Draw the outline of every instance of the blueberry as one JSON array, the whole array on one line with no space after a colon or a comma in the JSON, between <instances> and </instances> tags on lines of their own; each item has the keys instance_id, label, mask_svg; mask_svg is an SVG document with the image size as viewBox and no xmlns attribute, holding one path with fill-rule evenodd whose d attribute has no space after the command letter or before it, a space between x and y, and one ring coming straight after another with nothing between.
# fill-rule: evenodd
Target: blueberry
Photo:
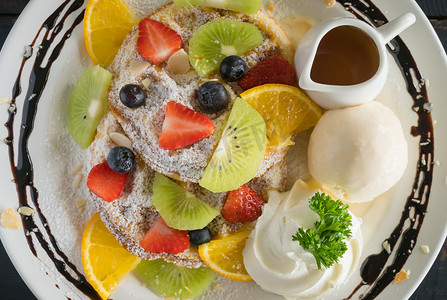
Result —
<instances>
[{"instance_id":1,"label":"blueberry","mask_svg":"<svg viewBox=\"0 0 447 300\"><path fill-rule=\"evenodd\" d=\"M243 77L247 71L247 65L241 57L233 55L227 57L223 59L220 65L220 72L221 76L224 80L228 82L232 82L237 81Z\"/></svg>"},{"instance_id":2,"label":"blueberry","mask_svg":"<svg viewBox=\"0 0 447 300\"><path fill-rule=\"evenodd\" d=\"M190 241L191 245L196 247L199 245L209 242L211 239L211 232L209 228L207 227L202 228L204 229L193 230L188 232L188 233L190 237Z\"/></svg>"},{"instance_id":3,"label":"blueberry","mask_svg":"<svg viewBox=\"0 0 447 300\"><path fill-rule=\"evenodd\" d=\"M134 84L128 84L124 86L121 89L119 94L121 102L126 106L130 108L136 108L140 107L145 104L146 100L146 96L144 91L142 87L138 85Z\"/></svg>"},{"instance_id":4,"label":"blueberry","mask_svg":"<svg viewBox=\"0 0 447 300\"><path fill-rule=\"evenodd\" d=\"M114 147L109 153L107 157L107 162L110 168L116 172L121 173L128 173L134 168L136 160L135 155L131 150L125 147Z\"/></svg>"},{"instance_id":5,"label":"blueberry","mask_svg":"<svg viewBox=\"0 0 447 300\"><path fill-rule=\"evenodd\" d=\"M224 86L220 83L216 81L208 81L200 86L198 90L198 99L199 103L204 111L214 113L226 107L228 103L228 95L227 91Z\"/></svg>"}]
</instances>

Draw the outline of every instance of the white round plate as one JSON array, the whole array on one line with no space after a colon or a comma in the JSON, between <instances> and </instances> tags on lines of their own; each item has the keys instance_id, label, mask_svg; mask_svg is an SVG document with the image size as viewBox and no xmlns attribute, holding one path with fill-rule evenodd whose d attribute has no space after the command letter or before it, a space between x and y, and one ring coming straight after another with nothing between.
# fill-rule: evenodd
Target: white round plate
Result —
<instances>
[{"instance_id":1,"label":"white round plate","mask_svg":"<svg viewBox=\"0 0 447 300\"><path fill-rule=\"evenodd\" d=\"M89 202L82 213L75 203L76 198L86 198L86 188L74 188L75 178L69 173L80 161L84 153L74 144L66 130L65 109L71 87L84 69L91 64L84 46L82 23L74 30L63 46L60 54L50 69L47 82L39 101L34 127L29 140L29 151L34 169L34 185L39 192L38 202L42 213L48 219L47 227L34 213L34 219L45 241L49 241L46 228L50 228L60 248L81 273L80 244L83 229L94 211ZM447 67L445 53L430 24L414 0L371 0L389 20L407 12L413 12L417 18L416 24L400 35L416 62L433 108L431 114L434 125L434 156L427 161L429 169L433 168L433 179L429 196L429 202L424 221L413 250L403 268L412 272L408 281L397 284L389 284L376 299L404 299L409 297L420 283L434 261L446 237L447 203L444 198L447 192L447 141L444 136L447 131L447 103L444 99L447 92ZM417 125L417 113L412 109L413 101L406 89L405 81L395 61L390 57L390 70L387 83L377 100L391 108L400 118L409 146L409 163L403 178L392 190L367 205L353 207L355 211L364 217L363 229L365 240L361 261L370 255L381 253L383 241L388 238L399 221L406 202L412 190L419 158L420 139L411 135L411 127ZM23 106L29 85L31 66L39 51L39 44L54 33L54 41L41 66L46 67L49 55L65 33L81 13L86 4L81 0L32 0L19 18L4 45L0 55L0 97L12 98L13 87L21 65L25 46L31 44L42 24L63 3L67 3L62 15L72 3L82 3L82 7L74 9L57 35L54 31L45 37L46 29L41 31L33 48L33 55L25 64L21 78L22 93L17 97L17 113L14 125L14 144L19 136ZM63 278L33 232L28 233L36 250L35 256L29 248L24 230L14 230L0 227L0 237L10 257L23 279L39 299L84 299L88 298L71 283ZM294 13L307 14L318 20L341 16L354 16L340 4L328 9L320 0L274 0L276 10L284 15ZM218 299L272 299L277 297L263 292L253 283L237 283L218 277L221 288L206 292L204 297ZM2 144L0 148L0 188L1 194L0 211L10 208L18 209L19 203L9 161L8 147ZM112 299L157 299L135 274L130 273L112 295ZM324 299L340 299L348 296L361 282L359 265L348 282ZM165 1L145 1L129 0L130 4L138 7L141 16ZM2 104L0 108L0 123L8 121L8 105ZM0 129L0 137L4 138L9 134L3 125ZM428 245L430 250L428 254L421 252L421 245ZM397 249L393 249L387 265L392 263ZM368 287L363 287L352 299L356 299ZM85 175L80 186L85 186ZM30 206L37 208L30 200ZM54 253L54 245L49 248ZM369 1L351 1L365 3Z\"/></svg>"}]
</instances>

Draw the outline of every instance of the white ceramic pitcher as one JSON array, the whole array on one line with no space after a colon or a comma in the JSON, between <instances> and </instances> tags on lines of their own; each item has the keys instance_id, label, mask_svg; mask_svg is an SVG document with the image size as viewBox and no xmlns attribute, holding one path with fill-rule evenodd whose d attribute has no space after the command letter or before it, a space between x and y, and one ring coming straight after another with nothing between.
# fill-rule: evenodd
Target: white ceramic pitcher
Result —
<instances>
[{"instance_id":1,"label":"white ceramic pitcher","mask_svg":"<svg viewBox=\"0 0 447 300\"><path fill-rule=\"evenodd\" d=\"M393 38L413 24L416 19L413 13L407 13L377 28L375 28L363 21L357 19L345 17L320 22L309 30L300 42L295 55L295 65L299 81L299 86L319 105L325 109L334 109L362 104L372 100L379 94L383 87L387 77L388 71L388 66L387 53L385 45ZM361 30L371 38L377 48L379 61L376 73L369 79L361 83L350 85L342 85L324 84L316 82L311 79L311 72L318 47L321 41L326 34L333 29L340 26L352 26Z\"/></svg>"}]
</instances>

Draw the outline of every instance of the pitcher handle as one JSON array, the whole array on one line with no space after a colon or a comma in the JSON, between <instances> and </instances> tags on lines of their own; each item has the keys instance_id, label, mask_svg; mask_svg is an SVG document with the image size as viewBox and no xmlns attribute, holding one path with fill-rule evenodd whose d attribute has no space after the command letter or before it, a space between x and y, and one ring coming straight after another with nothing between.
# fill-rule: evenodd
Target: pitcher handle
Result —
<instances>
[{"instance_id":1,"label":"pitcher handle","mask_svg":"<svg viewBox=\"0 0 447 300\"><path fill-rule=\"evenodd\" d=\"M416 21L416 16L412 13L406 13L402 15L387 23L383 25L378 28L377 29L379 33L382 37L385 43L387 43L392 39L398 35L410 26Z\"/></svg>"}]
</instances>

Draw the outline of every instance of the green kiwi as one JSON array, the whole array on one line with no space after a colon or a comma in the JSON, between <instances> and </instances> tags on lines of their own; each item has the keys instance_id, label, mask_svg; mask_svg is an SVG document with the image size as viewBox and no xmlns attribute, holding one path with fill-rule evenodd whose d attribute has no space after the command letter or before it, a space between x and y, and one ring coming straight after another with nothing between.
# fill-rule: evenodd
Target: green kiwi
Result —
<instances>
[{"instance_id":1,"label":"green kiwi","mask_svg":"<svg viewBox=\"0 0 447 300\"><path fill-rule=\"evenodd\" d=\"M147 284L161 296L165 298L190 299L198 296L204 292L207 288L215 279L216 273L207 267L202 267L194 269L191 268L178 266L172 263L165 262L162 258L157 260L147 261L142 261L137 267L138 272Z\"/></svg>"},{"instance_id":2,"label":"green kiwi","mask_svg":"<svg viewBox=\"0 0 447 300\"><path fill-rule=\"evenodd\" d=\"M240 21L225 19L217 19L206 23L197 29L194 33L189 42L189 59L191 64L200 76L206 76L219 68L221 62L226 56L235 55L240 56L251 50L261 44L263 40L262 34L256 26L250 23Z\"/></svg>"},{"instance_id":3,"label":"green kiwi","mask_svg":"<svg viewBox=\"0 0 447 300\"><path fill-rule=\"evenodd\" d=\"M97 127L108 109L107 96L108 89L111 83L112 75L110 72L98 66L92 66L85 70L71 91L67 109L67 113L68 129L75 141L83 148L87 148L94 139Z\"/></svg>"},{"instance_id":4,"label":"green kiwi","mask_svg":"<svg viewBox=\"0 0 447 300\"><path fill-rule=\"evenodd\" d=\"M202 0L174 0L174 4L180 6L190 6L194 5L211 7L236 11L249 14L255 14L262 6L262 0Z\"/></svg>"},{"instance_id":5,"label":"green kiwi","mask_svg":"<svg viewBox=\"0 0 447 300\"><path fill-rule=\"evenodd\" d=\"M218 215L220 214L219 211L213 208L196 197L191 193L164 176L156 172L154 179L153 188L153 198L152 202L155 207L167 225L170 227L181 230L191 230L202 229Z\"/></svg>"},{"instance_id":6,"label":"green kiwi","mask_svg":"<svg viewBox=\"0 0 447 300\"><path fill-rule=\"evenodd\" d=\"M203 187L215 193L235 190L250 180L255 176L264 157L266 149L266 125L261 115L253 108L241 98L237 98L234 103L220 141L211 158L199 183Z\"/></svg>"}]
</instances>

